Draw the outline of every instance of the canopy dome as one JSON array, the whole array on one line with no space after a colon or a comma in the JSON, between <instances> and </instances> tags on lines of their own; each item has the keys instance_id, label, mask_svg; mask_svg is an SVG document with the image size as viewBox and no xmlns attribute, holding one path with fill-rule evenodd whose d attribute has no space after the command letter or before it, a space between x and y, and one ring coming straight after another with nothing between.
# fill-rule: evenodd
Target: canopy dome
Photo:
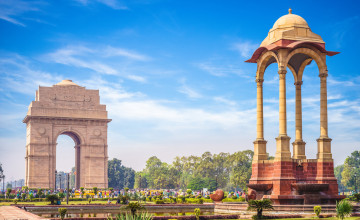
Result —
<instances>
[{"instance_id":1,"label":"canopy dome","mask_svg":"<svg viewBox=\"0 0 360 220\"><path fill-rule=\"evenodd\" d=\"M295 27L296 26L298 27L309 28L309 27L306 21L301 16L293 14L288 14L279 18L275 23L272 29L283 28Z\"/></svg>"},{"instance_id":2,"label":"canopy dome","mask_svg":"<svg viewBox=\"0 0 360 220\"><path fill-rule=\"evenodd\" d=\"M66 80L63 80L55 85L60 86L80 86L75 83L71 81L73 80L68 79L64 79Z\"/></svg>"},{"instance_id":3,"label":"canopy dome","mask_svg":"<svg viewBox=\"0 0 360 220\"><path fill-rule=\"evenodd\" d=\"M281 17L274 23L273 28L269 31L268 35L262 43L261 46L266 46L274 43L280 40L284 40L303 41L321 43L325 43L320 36L312 32L305 19L298 15L292 14L292 10L289 8L289 14L285 15Z\"/></svg>"}]
</instances>

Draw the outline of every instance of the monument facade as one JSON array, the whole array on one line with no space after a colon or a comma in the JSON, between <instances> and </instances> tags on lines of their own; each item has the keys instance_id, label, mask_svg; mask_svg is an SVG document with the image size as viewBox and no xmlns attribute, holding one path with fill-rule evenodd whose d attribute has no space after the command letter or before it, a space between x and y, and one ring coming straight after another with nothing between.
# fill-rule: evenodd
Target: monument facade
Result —
<instances>
[{"instance_id":1,"label":"monument facade","mask_svg":"<svg viewBox=\"0 0 360 220\"><path fill-rule=\"evenodd\" d=\"M257 136L254 142L254 154L252 166L252 175L248 185L250 198L256 199L269 198L276 204L310 204L333 203L342 197L338 195L338 185L334 173L334 167L331 150L331 139L328 135L327 90L327 79L328 73L326 61L326 56L332 56L339 53L325 50L325 43L320 36L312 32L307 23L303 18L292 13L291 8L288 14L281 17L277 20L265 39L247 62L252 63L257 63L256 81L257 87ZM305 144L302 134L302 109L301 90L303 74L305 67L315 61L319 71L320 93L320 135L317 140L318 150L317 159L307 159L305 152ZM264 138L263 95L263 86L265 69L272 63L276 63L278 67L279 81L279 134L276 138L276 154L274 160L269 160L266 148L267 142ZM295 139L293 143L293 155L290 151L290 138L287 133L286 94L286 84L287 68L291 70L291 77L294 77L294 88L296 92Z\"/></svg>"},{"instance_id":2,"label":"monument facade","mask_svg":"<svg viewBox=\"0 0 360 220\"><path fill-rule=\"evenodd\" d=\"M25 185L31 188L55 188L56 155L57 147L57 139L59 135L68 135L74 140L75 146L75 164L76 172L75 185L78 190L80 187L91 188L89 187L108 188L108 156L107 133L107 124L111 121L108 117L105 105L100 104L99 90L90 90L80 86L69 80L64 80L59 83L50 87L44 87L40 86L36 93L35 99L29 106L27 114L23 121L26 125L26 179Z\"/></svg>"}]
</instances>

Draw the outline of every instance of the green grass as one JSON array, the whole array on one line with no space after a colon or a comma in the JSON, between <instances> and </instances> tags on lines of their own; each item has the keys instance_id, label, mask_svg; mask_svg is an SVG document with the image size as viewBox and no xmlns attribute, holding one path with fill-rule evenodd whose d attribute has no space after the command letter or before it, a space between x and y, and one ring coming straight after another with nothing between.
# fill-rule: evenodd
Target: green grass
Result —
<instances>
[{"instance_id":1,"label":"green grass","mask_svg":"<svg viewBox=\"0 0 360 220\"><path fill-rule=\"evenodd\" d=\"M40 202L36 201L28 202L22 202L20 201L16 204L19 205L23 205L30 204L38 206L45 206L50 204L50 202ZM69 205L82 205L89 204L88 202L89 201L69 201ZM92 201L90 204L99 204L104 205L108 203L107 201ZM8 206L14 204L14 202L0 202L0 206ZM117 202L115 201L111 201L111 204L115 204ZM155 204L152 202L146 202L146 204ZM62 202L61 205L66 205L66 201L64 202Z\"/></svg>"},{"instance_id":2,"label":"green grass","mask_svg":"<svg viewBox=\"0 0 360 220\"><path fill-rule=\"evenodd\" d=\"M270 219L273 220L316 220L314 219L321 220L337 220L339 219L335 217L325 218L318 218L314 217L312 218L291 218L275 219ZM347 217L349 218L345 218L345 220L360 220L360 217ZM246 220L244 219L226 219L229 220Z\"/></svg>"},{"instance_id":3,"label":"green grass","mask_svg":"<svg viewBox=\"0 0 360 220\"><path fill-rule=\"evenodd\" d=\"M286 218L286 220L316 220L314 219L323 220L337 220L339 219L335 217L323 218L318 218L314 217L312 218ZM345 218L345 220L360 220L360 217L347 217L349 218ZM274 220L285 220L283 219L271 219Z\"/></svg>"}]
</instances>

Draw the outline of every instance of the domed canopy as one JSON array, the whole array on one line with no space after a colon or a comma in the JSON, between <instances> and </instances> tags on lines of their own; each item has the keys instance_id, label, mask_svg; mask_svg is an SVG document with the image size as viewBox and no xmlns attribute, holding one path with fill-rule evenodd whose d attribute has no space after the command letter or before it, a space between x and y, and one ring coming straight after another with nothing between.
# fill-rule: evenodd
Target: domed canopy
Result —
<instances>
[{"instance_id":1,"label":"domed canopy","mask_svg":"<svg viewBox=\"0 0 360 220\"><path fill-rule=\"evenodd\" d=\"M72 80L67 79L63 80L55 85L60 86L80 86L76 84L77 83L72 82Z\"/></svg>"},{"instance_id":2,"label":"domed canopy","mask_svg":"<svg viewBox=\"0 0 360 220\"><path fill-rule=\"evenodd\" d=\"M307 23L301 16L293 14L288 14L279 18L275 23L272 29L283 28L289 28L296 26L298 27L309 28L308 24Z\"/></svg>"},{"instance_id":3,"label":"domed canopy","mask_svg":"<svg viewBox=\"0 0 360 220\"><path fill-rule=\"evenodd\" d=\"M261 46L267 46L276 42L280 40L284 40L303 41L321 43L325 43L320 36L312 32L306 21L301 16L293 14L291 9L289 9L289 14L283 16L278 19L270 30L268 35L262 43Z\"/></svg>"}]
</instances>

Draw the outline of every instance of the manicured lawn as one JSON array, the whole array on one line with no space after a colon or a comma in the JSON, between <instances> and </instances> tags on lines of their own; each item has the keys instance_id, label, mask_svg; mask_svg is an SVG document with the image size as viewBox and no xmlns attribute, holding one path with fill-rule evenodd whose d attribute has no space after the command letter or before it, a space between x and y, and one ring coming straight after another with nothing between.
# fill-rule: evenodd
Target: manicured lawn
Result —
<instances>
[{"instance_id":1,"label":"manicured lawn","mask_svg":"<svg viewBox=\"0 0 360 220\"><path fill-rule=\"evenodd\" d=\"M49 202L38 202L35 201L31 202L18 202L17 205L20 205L24 204L24 205L28 204L32 204L37 206L41 206L48 205L51 203ZM88 201L69 201L69 205L78 205L89 204ZM92 201L91 204L107 204L107 201ZM7 206L15 203L11 202L0 202L0 206ZM115 201L111 201L111 204L115 204L117 202ZM152 202L146 202L146 204L155 204ZM61 205L66 205L66 202L62 202ZM143 202L142 204L144 204Z\"/></svg>"},{"instance_id":2,"label":"manicured lawn","mask_svg":"<svg viewBox=\"0 0 360 220\"><path fill-rule=\"evenodd\" d=\"M339 219L335 217L325 218L318 218L314 217L312 218L286 218L286 220L307 220L305 219L312 220L316 219L321 220L337 220ZM360 217L348 217L350 218L346 218L343 220L360 220ZM271 219L274 220L285 220L283 219Z\"/></svg>"}]
</instances>

